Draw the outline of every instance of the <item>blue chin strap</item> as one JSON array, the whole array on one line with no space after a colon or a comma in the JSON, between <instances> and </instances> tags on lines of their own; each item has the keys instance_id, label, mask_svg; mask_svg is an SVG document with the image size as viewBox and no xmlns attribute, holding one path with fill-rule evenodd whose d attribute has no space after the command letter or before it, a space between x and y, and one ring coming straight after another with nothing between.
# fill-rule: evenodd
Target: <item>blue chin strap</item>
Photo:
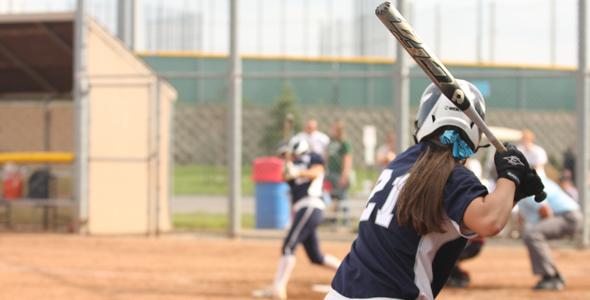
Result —
<instances>
[{"instance_id":1,"label":"blue chin strap","mask_svg":"<svg viewBox=\"0 0 590 300\"><path fill-rule=\"evenodd\" d=\"M452 153L454 158L461 160L471 157L474 153L467 143L462 139L459 133L455 130L445 130L440 136L440 143L447 145L453 145L453 149Z\"/></svg>"}]
</instances>

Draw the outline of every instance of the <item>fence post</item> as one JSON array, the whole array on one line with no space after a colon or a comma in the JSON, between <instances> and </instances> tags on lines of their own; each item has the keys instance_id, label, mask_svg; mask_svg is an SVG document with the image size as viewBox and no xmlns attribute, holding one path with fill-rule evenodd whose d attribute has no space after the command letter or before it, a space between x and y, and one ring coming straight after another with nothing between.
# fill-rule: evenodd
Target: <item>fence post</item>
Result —
<instances>
[{"instance_id":1,"label":"fence post","mask_svg":"<svg viewBox=\"0 0 590 300\"><path fill-rule=\"evenodd\" d=\"M241 134L242 124L242 77L241 60L239 52L238 7L239 0L230 0L230 69L228 78L229 102L230 106L229 113L230 134L229 135L229 200L229 227L228 229L230 237L238 237L240 232L241 208L241 162L242 138Z\"/></svg>"},{"instance_id":2,"label":"fence post","mask_svg":"<svg viewBox=\"0 0 590 300\"><path fill-rule=\"evenodd\" d=\"M579 198L584 216L582 232L582 237L580 242L583 247L588 247L590 244L590 203L588 187L588 175L590 143L590 124L589 119L590 97L587 54L588 49L587 44L587 36L588 32L586 0L578 0L578 44L577 97L577 139L578 143L577 147L576 170L577 184L579 191Z\"/></svg>"},{"instance_id":3,"label":"fence post","mask_svg":"<svg viewBox=\"0 0 590 300\"><path fill-rule=\"evenodd\" d=\"M401 45L397 44L396 57L396 62L394 65L394 86L396 87L394 99L396 112L397 126L397 154L402 152L409 146L409 130L408 126L409 120L409 69L408 57L404 49ZM398 0L398 9L401 14L405 16L407 15L407 0Z\"/></svg>"}]
</instances>

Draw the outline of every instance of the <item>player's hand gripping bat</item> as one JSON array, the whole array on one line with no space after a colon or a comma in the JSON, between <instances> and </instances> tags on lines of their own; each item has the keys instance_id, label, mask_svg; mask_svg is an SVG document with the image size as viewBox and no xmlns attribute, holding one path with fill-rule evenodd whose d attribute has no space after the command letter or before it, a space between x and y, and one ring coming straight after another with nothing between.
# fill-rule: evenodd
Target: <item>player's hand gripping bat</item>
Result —
<instances>
[{"instance_id":1,"label":"player's hand gripping bat","mask_svg":"<svg viewBox=\"0 0 590 300\"><path fill-rule=\"evenodd\" d=\"M434 84L438 86L442 93L449 99L470 118L487 137L491 144L500 152L505 152L506 148L495 136L491 131L487 125L467 99L465 94L454 77L434 54L426 48L421 39L415 34L413 29L396 8L392 6L390 2L385 2L376 8L376 15L394 36L430 79ZM545 197L544 192L535 196L535 200L542 201Z\"/></svg>"}]
</instances>

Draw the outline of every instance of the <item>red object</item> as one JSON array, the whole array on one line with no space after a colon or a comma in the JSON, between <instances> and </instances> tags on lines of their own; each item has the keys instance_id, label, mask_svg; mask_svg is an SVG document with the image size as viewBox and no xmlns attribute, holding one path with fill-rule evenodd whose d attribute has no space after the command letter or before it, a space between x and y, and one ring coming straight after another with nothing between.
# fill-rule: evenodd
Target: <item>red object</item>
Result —
<instances>
[{"instance_id":1,"label":"red object","mask_svg":"<svg viewBox=\"0 0 590 300\"><path fill-rule=\"evenodd\" d=\"M323 190L327 192L331 192L333 187L331 182L328 180L324 180L323 185Z\"/></svg>"},{"instance_id":2,"label":"red object","mask_svg":"<svg viewBox=\"0 0 590 300\"><path fill-rule=\"evenodd\" d=\"M284 181L283 176L284 160L277 157L260 157L255 159L253 163L252 179L256 182L263 182L278 183Z\"/></svg>"},{"instance_id":3,"label":"red object","mask_svg":"<svg viewBox=\"0 0 590 300\"><path fill-rule=\"evenodd\" d=\"M8 200L15 200L21 198L22 198L23 185L23 181L21 177L19 176L11 176L11 177L4 179L3 180L3 199Z\"/></svg>"}]
</instances>

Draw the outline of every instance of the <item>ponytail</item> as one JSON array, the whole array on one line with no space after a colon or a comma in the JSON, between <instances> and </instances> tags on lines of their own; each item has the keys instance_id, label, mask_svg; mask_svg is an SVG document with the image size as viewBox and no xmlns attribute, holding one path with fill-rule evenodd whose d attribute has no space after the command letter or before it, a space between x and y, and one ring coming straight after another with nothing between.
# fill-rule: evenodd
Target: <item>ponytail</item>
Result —
<instances>
[{"instance_id":1,"label":"ponytail","mask_svg":"<svg viewBox=\"0 0 590 300\"><path fill-rule=\"evenodd\" d=\"M397 200L397 205L396 215L398 224L405 226L412 227L418 234L423 235L433 232L444 233L443 226L446 214L443 207L444 188L449 177L457 162L453 157L451 148L446 145L439 144L433 141L426 142L427 147L425 151L418 159L409 172L409 176L404 185Z\"/></svg>"}]
</instances>

